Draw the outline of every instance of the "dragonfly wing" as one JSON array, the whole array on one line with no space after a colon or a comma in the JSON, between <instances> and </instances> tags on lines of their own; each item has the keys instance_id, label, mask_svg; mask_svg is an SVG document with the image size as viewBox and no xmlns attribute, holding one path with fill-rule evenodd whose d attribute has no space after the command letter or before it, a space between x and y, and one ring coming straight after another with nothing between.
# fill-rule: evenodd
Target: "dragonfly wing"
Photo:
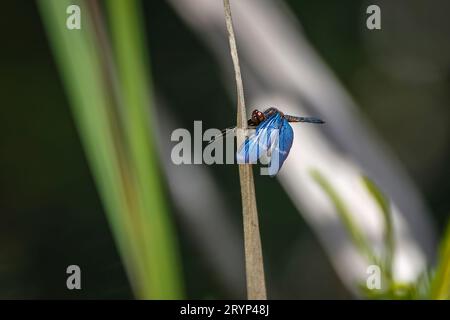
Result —
<instances>
[{"instance_id":1,"label":"dragonfly wing","mask_svg":"<svg viewBox=\"0 0 450 320\"><path fill-rule=\"evenodd\" d=\"M272 143L274 131L273 129L280 127L282 118L279 114L275 114L263 122L258 125L254 134L253 134L242 144L237 153L237 162L242 164L243 163L256 163L257 161L262 155L267 153L269 147Z\"/></svg>"},{"instance_id":2,"label":"dragonfly wing","mask_svg":"<svg viewBox=\"0 0 450 320\"><path fill-rule=\"evenodd\" d=\"M242 164L246 163L250 163L252 164L256 163L260 156L259 137L256 133L252 134L248 139L246 139L239 149L236 156L237 158L237 163Z\"/></svg>"},{"instance_id":3,"label":"dragonfly wing","mask_svg":"<svg viewBox=\"0 0 450 320\"><path fill-rule=\"evenodd\" d=\"M270 162L268 171L270 176L275 176L281 168L289 153L293 142L293 130L287 120L283 118L282 123L277 133L273 139L269 149L271 154Z\"/></svg>"}]
</instances>

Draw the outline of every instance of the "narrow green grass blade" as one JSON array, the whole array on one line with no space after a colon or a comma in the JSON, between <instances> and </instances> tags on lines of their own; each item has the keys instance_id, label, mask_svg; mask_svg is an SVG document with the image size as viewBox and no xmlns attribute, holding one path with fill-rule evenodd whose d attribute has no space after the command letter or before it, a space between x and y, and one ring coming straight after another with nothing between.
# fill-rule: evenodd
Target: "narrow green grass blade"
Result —
<instances>
[{"instance_id":1,"label":"narrow green grass blade","mask_svg":"<svg viewBox=\"0 0 450 320\"><path fill-rule=\"evenodd\" d=\"M150 79L147 75L149 69L146 51L143 21L141 14L141 9L137 1L133 0L122 1L118 0L106 0L110 20L113 40L118 68L120 84L123 89L124 107L124 126L126 130L126 137L130 150L130 159L134 170L143 213L142 219L149 231L144 233L147 252L148 266L151 270L150 276L152 292L165 294L161 298L179 298L181 295L179 262L177 257L173 237L164 236L164 234L173 234L172 226L168 218L166 207L160 187L161 183L159 166L155 152L155 140L153 136L154 130L150 130L153 119L151 105Z\"/></svg>"},{"instance_id":2,"label":"narrow green grass blade","mask_svg":"<svg viewBox=\"0 0 450 320\"><path fill-rule=\"evenodd\" d=\"M369 259L369 261L376 263L376 259L374 254L371 248L368 244L368 241L359 227L354 223L351 212L350 212L341 198L326 178L317 170L314 169L309 172L313 178L327 195L330 199L334 205L339 216L339 217L348 233L352 242L362 255Z\"/></svg>"},{"instance_id":3,"label":"narrow green grass blade","mask_svg":"<svg viewBox=\"0 0 450 320\"><path fill-rule=\"evenodd\" d=\"M448 223L446 231L444 236L441 242L441 245L438 263L435 274L432 281L430 292L430 298L433 299L440 299L438 300L450 299L450 223Z\"/></svg>"},{"instance_id":4,"label":"narrow green grass blade","mask_svg":"<svg viewBox=\"0 0 450 320\"><path fill-rule=\"evenodd\" d=\"M137 274L143 272L134 269L144 265L135 260L138 254L133 254L131 249L134 248L131 244L134 240L128 237L130 225L122 214L127 211L122 195L124 192L120 177L120 166L115 156L115 145L110 134L111 129L108 120L108 108L105 90L103 86L99 68L98 57L92 37L91 27L87 19L82 19L83 32L76 30L70 31L65 27L66 11L67 6L74 4L82 6L82 1L67 1L42 0L38 2L48 35L72 108L73 115L94 176L113 229L117 237L117 241L129 270L131 278L138 278Z\"/></svg>"},{"instance_id":5,"label":"narrow green grass blade","mask_svg":"<svg viewBox=\"0 0 450 320\"><path fill-rule=\"evenodd\" d=\"M384 262L386 270L385 269L385 274L388 278L392 280L392 269L393 257L395 246L394 231L393 227L392 214L390 208L389 202L380 189L376 186L374 182L367 177L362 177L363 183L368 191L372 196L377 203L381 210L383 217L385 228L384 236L385 254L384 252L385 257Z\"/></svg>"},{"instance_id":6,"label":"narrow green grass blade","mask_svg":"<svg viewBox=\"0 0 450 320\"><path fill-rule=\"evenodd\" d=\"M124 94L112 94L105 78L101 49L98 44L99 40L91 22L87 2L80 0L39 0L38 4L53 52L59 68L83 145L119 249L136 296L140 298L176 298L181 296L180 279L173 241L173 231L170 226L162 195L161 184L155 168L154 156L149 160L148 154L139 159L142 155L128 146L136 145L145 150L154 150L148 136L129 134L130 124L123 133L121 123L129 120L118 120L115 108L119 104L110 97ZM67 30L66 25L66 8L73 4L80 5L82 17L82 30ZM145 163L149 163L149 168L145 168ZM151 103L148 98L145 103Z\"/></svg>"}]
</instances>

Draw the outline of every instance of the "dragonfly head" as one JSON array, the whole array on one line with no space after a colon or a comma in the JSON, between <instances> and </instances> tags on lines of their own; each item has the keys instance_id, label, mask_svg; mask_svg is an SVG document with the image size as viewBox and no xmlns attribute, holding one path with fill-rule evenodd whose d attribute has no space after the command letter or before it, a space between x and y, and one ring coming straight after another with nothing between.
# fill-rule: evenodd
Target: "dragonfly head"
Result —
<instances>
[{"instance_id":1,"label":"dragonfly head","mask_svg":"<svg viewBox=\"0 0 450 320\"><path fill-rule=\"evenodd\" d=\"M260 123L265 120L265 116L264 113L256 109L254 110L253 111L251 117L252 122L256 125Z\"/></svg>"}]
</instances>

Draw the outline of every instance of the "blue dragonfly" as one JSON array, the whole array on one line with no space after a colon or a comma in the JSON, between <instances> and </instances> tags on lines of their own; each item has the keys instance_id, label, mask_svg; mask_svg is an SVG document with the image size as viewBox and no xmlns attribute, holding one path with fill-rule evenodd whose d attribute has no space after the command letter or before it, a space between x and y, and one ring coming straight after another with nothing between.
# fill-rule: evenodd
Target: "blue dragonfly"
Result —
<instances>
[{"instance_id":1,"label":"blue dragonfly","mask_svg":"<svg viewBox=\"0 0 450 320\"><path fill-rule=\"evenodd\" d=\"M325 122L315 117L302 117L287 115L277 109L272 107L262 112L258 110L253 111L251 117L248 121L249 128L256 128L255 132L248 137L242 144L238 150L236 157L239 164L248 163L254 164L259 160L268 164L268 172L271 177L275 176L281 168L289 153L292 145L294 136L292 127L288 122L301 122L317 124L321 124Z\"/></svg>"}]
</instances>

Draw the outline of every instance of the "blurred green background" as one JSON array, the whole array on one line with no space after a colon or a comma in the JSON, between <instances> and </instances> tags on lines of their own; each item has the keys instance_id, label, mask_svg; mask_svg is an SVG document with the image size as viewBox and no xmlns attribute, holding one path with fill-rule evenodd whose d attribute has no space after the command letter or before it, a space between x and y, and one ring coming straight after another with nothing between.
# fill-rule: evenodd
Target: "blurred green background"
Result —
<instances>
[{"instance_id":1,"label":"blurred green background","mask_svg":"<svg viewBox=\"0 0 450 320\"><path fill-rule=\"evenodd\" d=\"M1 124L0 129L0 298L133 298L132 293L116 248L76 130L70 110L36 5L32 0L5 1L1 8L0 31L1 46L0 57ZM436 1L434 6L425 6L419 1L405 1L393 11L382 11L385 21L404 20L390 30L383 30L384 39L365 35L361 27L365 22L365 1L302 1L285 1L299 19L310 42L345 86L383 138L393 150L418 185L434 215L438 231L442 232L450 210L450 125L450 29L445 14L450 8L449 2ZM146 23L154 89L177 116L178 126L190 129L194 120L203 120L203 127L226 127L235 122L235 115L229 112L232 101L223 86L223 79L217 62L203 43L181 20L166 1L144 1L143 12ZM272 296L276 298L347 298L351 297L338 278L312 232L301 218L276 180L256 175L258 203L269 293L272 278L283 284ZM243 298L232 295L219 285L215 274L199 256L197 250L177 217L175 205L169 205L177 226L187 298ZM221 182L222 192L233 210L235 223L240 225L240 199L237 171L230 166L215 166L212 172ZM81 266L83 291L70 291L65 288L66 268L70 263ZM280 263L290 250L301 250L304 260L288 265ZM408 61L427 61L423 68L409 68ZM287 269L299 270L295 278L285 278Z\"/></svg>"}]
</instances>

